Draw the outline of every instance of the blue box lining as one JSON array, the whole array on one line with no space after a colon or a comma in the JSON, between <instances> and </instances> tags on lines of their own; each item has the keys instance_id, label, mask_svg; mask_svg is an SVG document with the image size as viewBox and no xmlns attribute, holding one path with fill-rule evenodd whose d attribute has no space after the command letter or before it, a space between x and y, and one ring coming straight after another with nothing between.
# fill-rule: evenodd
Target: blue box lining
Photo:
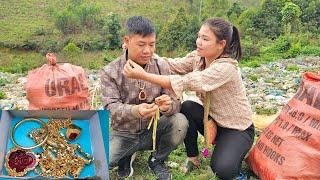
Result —
<instances>
[{"instance_id":1,"label":"blue box lining","mask_svg":"<svg viewBox=\"0 0 320 180\"><path fill-rule=\"evenodd\" d=\"M74 124L82 128L81 135L75 140L71 142L72 144L79 143L83 151L92 155L93 154L90 135L89 120L72 120L73 124ZM25 146L30 146L34 145L34 143L32 139L26 136L29 131L25 130L28 129L37 128L41 127L41 125L35 122L29 122L23 123L16 131L14 137L18 144ZM94 167L94 163L89 164L85 166L81 172L79 177L82 178L91 177L95 175ZM19 121L23 119L22 117L14 117L11 122L10 125L10 129L9 133L11 133L11 131L15 124ZM10 136L8 136L7 147L7 153L12 147L13 149L13 144L11 140ZM25 177L33 177L38 176L37 174L32 171L29 171ZM40 148L38 148L32 151L40 153L43 150ZM7 171L4 167L2 173L3 175L7 175ZM48 122L48 118L39 118L42 120L46 122ZM65 133L65 130L63 130L62 133Z\"/></svg>"}]
</instances>

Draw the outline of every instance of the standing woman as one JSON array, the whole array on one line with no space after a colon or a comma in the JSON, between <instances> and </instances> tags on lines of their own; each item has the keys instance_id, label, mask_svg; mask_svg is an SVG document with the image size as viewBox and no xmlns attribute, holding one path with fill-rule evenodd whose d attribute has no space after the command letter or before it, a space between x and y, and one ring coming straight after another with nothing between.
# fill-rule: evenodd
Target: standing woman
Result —
<instances>
[{"instance_id":1,"label":"standing woman","mask_svg":"<svg viewBox=\"0 0 320 180\"><path fill-rule=\"evenodd\" d=\"M200 166L199 153L197 142L198 132L204 134L204 127L203 123L204 109L203 104L206 92L210 94L209 118L213 119L217 125L216 145L212 153L210 166L220 179L230 179L239 176L243 159L252 146L254 138L254 127L252 121L252 113L251 109L242 80L238 62L242 55L239 32L237 28L224 20L219 18L214 18L205 21L198 33L198 37L196 41L197 49L183 58L173 59L168 59L171 71L177 75L158 75L145 72L140 66L129 60L125 66L124 70L124 74L128 77L145 80L159 85L165 88L173 90L178 97L181 97L183 91L195 91L202 102L202 105L192 101L186 101L182 104L181 111L188 119L189 125L186 137L184 141L187 153L187 170Z\"/></svg>"}]
</instances>

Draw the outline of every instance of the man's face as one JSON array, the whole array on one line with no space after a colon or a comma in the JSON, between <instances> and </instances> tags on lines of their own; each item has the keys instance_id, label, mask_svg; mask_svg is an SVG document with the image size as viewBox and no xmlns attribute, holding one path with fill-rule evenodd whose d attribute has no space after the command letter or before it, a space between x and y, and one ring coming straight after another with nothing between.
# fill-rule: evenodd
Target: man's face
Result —
<instances>
[{"instance_id":1,"label":"man's face","mask_svg":"<svg viewBox=\"0 0 320 180\"><path fill-rule=\"evenodd\" d=\"M151 59L155 50L155 46L156 36L155 34L151 34L144 37L141 35L133 34L135 35L129 35L124 37L124 41L126 44L128 51L128 58L132 60L140 65L144 65L148 63Z\"/></svg>"}]
</instances>

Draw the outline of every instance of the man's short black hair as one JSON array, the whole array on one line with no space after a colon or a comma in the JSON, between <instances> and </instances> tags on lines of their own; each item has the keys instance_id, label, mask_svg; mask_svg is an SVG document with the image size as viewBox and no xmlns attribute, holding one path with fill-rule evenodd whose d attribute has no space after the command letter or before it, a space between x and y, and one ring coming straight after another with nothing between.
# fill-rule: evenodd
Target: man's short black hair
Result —
<instances>
[{"instance_id":1,"label":"man's short black hair","mask_svg":"<svg viewBox=\"0 0 320 180\"><path fill-rule=\"evenodd\" d=\"M144 37L153 34L155 34L155 28L153 23L148 19L144 17L140 16L133 16L128 19L126 25L126 35L128 35L135 34L140 35Z\"/></svg>"}]
</instances>

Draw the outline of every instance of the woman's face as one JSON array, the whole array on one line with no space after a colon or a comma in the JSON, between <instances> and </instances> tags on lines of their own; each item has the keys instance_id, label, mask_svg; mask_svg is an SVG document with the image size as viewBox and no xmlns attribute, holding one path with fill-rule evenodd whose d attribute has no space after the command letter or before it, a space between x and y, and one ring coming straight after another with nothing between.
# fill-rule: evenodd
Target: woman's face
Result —
<instances>
[{"instance_id":1,"label":"woman's face","mask_svg":"<svg viewBox=\"0 0 320 180\"><path fill-rule=\"evenodd\" d=\"M196 41L197 49L197 54L202 57L204 57L210 60L215 59L221 55L223 51L225 44L225 40L218 41L216 36L210 29L207 25L202 25L198 33L198 37Z\"/></svg>"}]
</instances>

